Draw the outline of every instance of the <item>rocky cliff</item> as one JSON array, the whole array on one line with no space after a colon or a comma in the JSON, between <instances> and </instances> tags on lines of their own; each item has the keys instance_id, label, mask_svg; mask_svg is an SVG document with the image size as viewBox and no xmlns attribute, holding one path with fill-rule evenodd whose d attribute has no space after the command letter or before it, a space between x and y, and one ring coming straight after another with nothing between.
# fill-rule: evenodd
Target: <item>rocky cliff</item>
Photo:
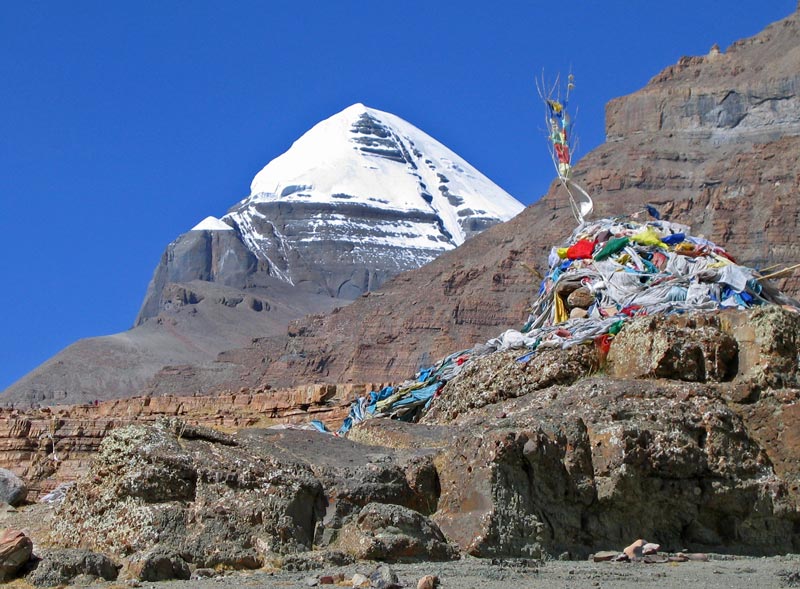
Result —
<instances>
[{"instance_id":1,"label":"rocky cliff","mask_svg":"<svg viewBox=\"0 0 800 589\"><path fill-rule=\"evenodd\" d=\"M587 155L574 169L574 179L593 195L596 217L638 213L649 202L672 220L692 226L693 232L723 245L743 264L755 267L785 267L799 262L800 182L796 160L800 150L800 15L795 13L753 37L736 43L722 53L715 48L706 56L684 58L659 74L641 91L612 101L607 108L607 142ZM562 242L574 224L563 189L555 182L548 194L511 221L491 229L419 270L402 274L377 292L332 315L310 317L294 322L284 338L261 338L249 347L225 353L219 360L236 375L235 380L217 379L212 371L184 372L179 383L160 373L149 385L152 392L180 391L184 387L224 390L233 386L319 381L330 382L397 380L449 353L488 339L504 328L522 324L551 246ZM776 277L776 285L793 296L800 293L800 271Z\"/></svg>"}]
</instances>

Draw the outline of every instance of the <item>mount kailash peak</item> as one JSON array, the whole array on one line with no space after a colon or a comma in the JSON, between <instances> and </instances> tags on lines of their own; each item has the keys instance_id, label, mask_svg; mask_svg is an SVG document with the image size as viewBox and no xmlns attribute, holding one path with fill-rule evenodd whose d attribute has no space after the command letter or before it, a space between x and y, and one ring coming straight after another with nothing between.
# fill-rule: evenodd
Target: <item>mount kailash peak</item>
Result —
<instances>
[{"instance_id":1,"label":"mount kailash peak","mask_svg":"<svg viewBox=\"0 0 800 589\"><path fill-rule=\"evenodd\" d=\"M230 209L220 222L236 231L223 239L224 251L214 252L208 246L209 236L193 234L214 229L208 219L170 245L172 263L158 267L137 323L153 317L165 308L160 296L166 283L197 279L218 282L237 288L264 286L276 279L318 295L351 300L381 285L388 277L424 264L490 226L512 218L525 207L441 143L395 115L355 104L314 126L281 155L261 170L251 183L251 195ZM191 250L190 260L180 253Z\"/></svg>"},{"instance_id":2,"label":"mount kailash peak","mask_svg":"<svg viewBox=\"0 0 800 589\"><path fill-rule=\"evenodd\" d=\"M254 339L284 334L290 321L311 313L325 313L379 287L387 278L428 262L490 226L509 219L525 208L455 153L409 123L391 114L356 104L314 126L254 177L250 194L220 218L209 216L168 245L155 271L133 329L115 335L79 340L6 389L6 402L68 403L135 395L164 369L180 376L186 366L210 366L220 353L249 344Z\"/></svg>"}]
</instances>

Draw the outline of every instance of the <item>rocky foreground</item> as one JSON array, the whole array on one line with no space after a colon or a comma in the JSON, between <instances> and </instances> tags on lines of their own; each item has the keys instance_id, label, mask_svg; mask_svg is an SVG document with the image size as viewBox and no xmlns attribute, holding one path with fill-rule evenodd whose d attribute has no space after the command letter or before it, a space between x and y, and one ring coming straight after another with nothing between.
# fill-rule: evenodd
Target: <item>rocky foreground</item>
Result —
<instances>
[{"instance_id":1,"label":"rocky foreground","mask_svg":"<svg viewBox=\"0 0 800 589\"><path fill-rule=\"evenodd\" d=\"M444 388L420 424L373 418L354 427L347 439L289 426L219 430L173 417L109 430L92 461L57 507L34 506L44 512L25 525L44 571L75 549L107 560L125 577L143 580L187 578L198 571L331 569L366 562L446 562L462 558L539 560L557 556L582 559L604 550L620 551L638 537L657 543L665 559L681 551L773 556L800 551L800 368L800 315L773 305L746 312L730 311L699 315L641 317L630 322L614 340L606 357L595 344L540 352L524 363L513 350L477 359ZM343 407L328 391L284 414L289 422L305 409L320 417L326 404Z\"/></svg>"}]
</instances>

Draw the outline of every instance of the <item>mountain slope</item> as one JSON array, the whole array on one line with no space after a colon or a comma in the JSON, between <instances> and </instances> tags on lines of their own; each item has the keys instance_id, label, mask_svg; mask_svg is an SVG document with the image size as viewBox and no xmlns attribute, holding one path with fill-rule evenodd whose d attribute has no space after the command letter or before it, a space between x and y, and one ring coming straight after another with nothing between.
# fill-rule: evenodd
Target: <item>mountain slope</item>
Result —
<instances>
[{"instance_id":1,"label":"mountain slope","mask_svg":"<svg viewBox=\"0 0 800 589\"><path fill-rule=\"evenodd\" d=\"M73 344L8 388L0 399L7 403L73 403L135 395L156 372L168 365L173 376L208 363L214 379L239 379L233 366L212 364L220 352L250 344L254 338L284 333L290 320L312 313L326 312L344 305L403 270L419 267L486 228L515 216L524 207L451 150L396 116L356 104L316 125L283 154L258 173L252 182L252 194L236 205L221 220L210 216L168 245L150 283L134 329L121 334L84 340Z\"/></svg>"},{"instance_id":2,"label":"mountain slope","mask_svg":"<svg viewBox=\"0 0 800 589\"><path fill-rule=\"evenodd\" d=\"M574 178L593 195L596 217L638 213L650 202L675 221L691 225L694 232L722 244L743 264L759 267L800 263L800 172L796 164L800 151L800 15L795 13L754 37L735 43L724 53L712 49L708 56L684 58L658 75L641 91L612 101L607 107L607 142L587 155L575 168ZM308 382L379 382L403 380L424 364L492 337L509 326L521 326L539 281L528 268L544 269L549 248L567 238L575 224L561 188L555 182L546 196L507 223L493 228L420 269L397 276L377 292L332 315L312 317L294 323L285 337L262 338L249 347L225 353L221 358L229 368L235 365L239 381L253 387ZM231 388L231 381L215 380L208 371L196 375L195 385L209 391ZM172 383L166 374L151 381L150 391L165 393L192 382L185 374L182 383ZM775 280L778 287L793 295L800 293L800 271Z\"/></svg>"}]
</instances>

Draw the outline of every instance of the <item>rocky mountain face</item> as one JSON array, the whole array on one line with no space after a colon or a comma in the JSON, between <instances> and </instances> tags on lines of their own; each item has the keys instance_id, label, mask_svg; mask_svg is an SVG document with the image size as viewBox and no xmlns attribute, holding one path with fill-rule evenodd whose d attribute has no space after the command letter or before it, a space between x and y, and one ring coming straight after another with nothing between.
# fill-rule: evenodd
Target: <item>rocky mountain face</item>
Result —
<instances>
[{"instance_id":1,"label":"rocky mountain face","mask_svg":"<svg viewBox=\"0 0 800 589\"><path fill-rule=\"evenodd\" d=\"M721 244L744 265L774 269L800 263L800 198L800 173L796 164L800 146L800 15L795 13L752 38L735 43L723 53L715 48L706 56L684 58L654 77L642 91L612 101L607 107L607 141L576 164L573 178L594 197L596 218L638 213L650 202L667 218L691 226L694 233ZM148 389L156 394L202 386L207 390L299 382L359 382L402 379L451 352L485 341L507 327L523 325L550 247L562 243L575 224L562 188L555 182L546 196L507 223L494 227L426 266L393 279L383 289L332 315L307 317L293 323L285 337L262 338L246 348L227 352L220 359L236 379L217 379L211 371L184 371L177 380L163 374L152 380ZM776 277L776 285L793 296L800 294L800 271Z\"/></svg>"},{"instance_id":2,"label":"rocky mountain face","mask_svg":"<svg viewBox=\"0 0 800 589\"><path fill-rule=\"evenodd\" d=\"M389 277L426 263L491 226L513 217L524 207L452 151L412 125L393 115L356 104L313 127L288 150L258 173L251 184L251 195L233 207L221 220L211 216L169 244L151 280L134 329L118 334L76 342L8 388L0 399L7 404L74 403L129 396L141 391L150 377L166 366L171 374L182 374L181 366L208 372L216 380L237 379L236 369L213 363L219 353L249 345L255 338L285 333L289 321L308 314L329 312L380 286Z\"/></svg>"}]
</instances>

